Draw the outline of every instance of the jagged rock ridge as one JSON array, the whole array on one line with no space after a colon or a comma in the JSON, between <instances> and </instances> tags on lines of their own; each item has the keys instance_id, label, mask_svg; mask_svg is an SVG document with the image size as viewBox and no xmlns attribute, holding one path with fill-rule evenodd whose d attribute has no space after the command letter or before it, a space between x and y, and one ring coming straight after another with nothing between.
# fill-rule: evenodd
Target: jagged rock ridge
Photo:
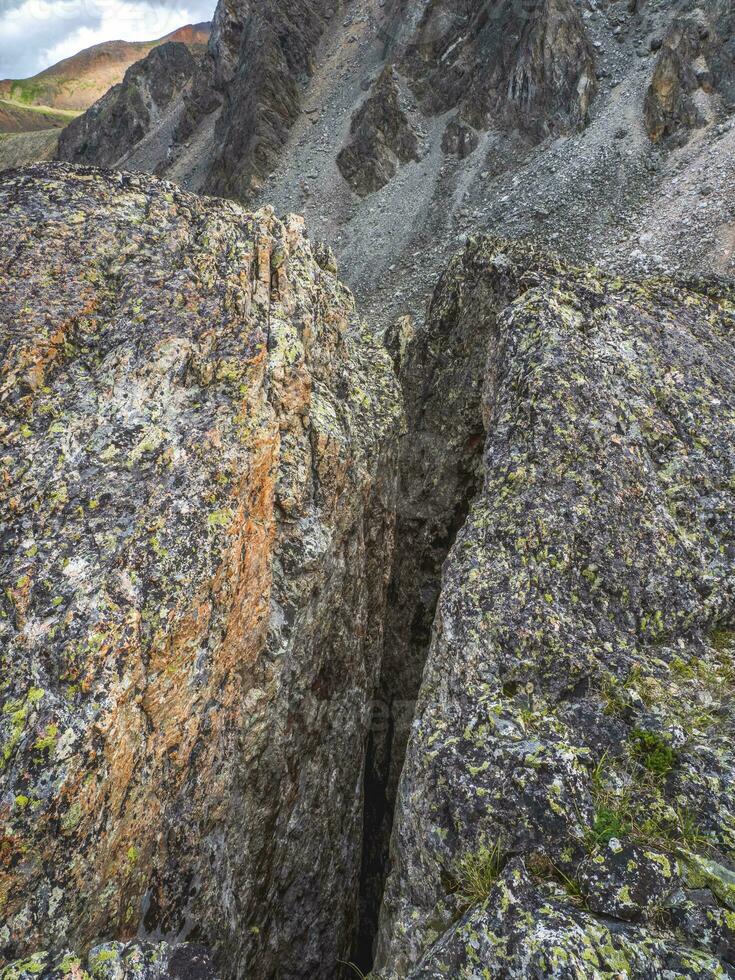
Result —
<instances>
[{"instance_id":1,"label":"jagged rock ridge","mask_svg":"<svg viewBox=\"0 0 735 980\"><path fill-rule=\"evenodd\" d=\"M351 296L335 277L329 251L310 247L297 217L278 222L269 210L250 215L231 203L201 200L147 177L43 165L3 175L0 185L2 296L2 568L0 762L2 954L6 959L46 950L54 957L85 952L102 940L193 936L209 946L227 977L330 975L347 954L356 909L362 815L361 774L372 695L380 663L385 596L392 544L399 403L389 359L356 317Z\"/></svg>"},{"instance_id":2,"label":"jagged rock ridge","mask_svg":"<svg viewBox=\"0 0 735 980\"><path fill-rule=\"evenodd\" d=\"M227 196L250 197L272 170L286 141L287 135L301 108L301 82L313 69L316 47L330 21L342 8L341 0L272 0L252 4L248 1L238 9L241 34L238 62L224 91L224 104L216 131L218 152L204 186L208 192Z\"/></svg>"},{"instance_id":3,"label":"jagged rock ridge","mask_svg":"<svg viewBox=\"0 0 735 980\"><path fill-rule=\"evenodd\" d=\"M195 74L196 62L188 47L183 43L169 42L156 48L144 59L131 66L126 72L122 82L109 90L89 111L72 122L64 129L60 137L57 155L59 159L82 164L92 163L97 166L112 167L134 147L159 120L183 93Z\"/></svg>"}]
</instances>

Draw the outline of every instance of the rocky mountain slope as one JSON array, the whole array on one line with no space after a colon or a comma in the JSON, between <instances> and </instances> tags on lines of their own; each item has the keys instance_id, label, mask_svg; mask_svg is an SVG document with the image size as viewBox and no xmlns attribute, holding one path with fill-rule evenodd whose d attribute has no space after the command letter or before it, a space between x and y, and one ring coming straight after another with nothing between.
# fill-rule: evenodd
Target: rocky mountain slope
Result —
<instances>
[{"instance_id":1,"label":"rocky mountain slope","mask_svg":"<svg viewBox=\"0 0 735 980\"><path fill-rule=\"evenodd\" d=\"M0 97L28 107L38 106L77 111L86 110L114 85L119 83L130 66L142 59L158 46L170 42L184 43L197 53L203 50L208 41L210 30L208 22L194 25L187 25L155 41L145 42L109 41L89 47L31 77L24 79L7 79L0 81Z\"/></svg>"},{"instance_id":2,"label":"rocky mountain slope","mask_svg":"<svg viewBox=\"0 0 735 980\"><path fill-rule=\"evenodd\" d=\"M58 143L58 130L45 130L44 131L0 134L0 170L17 167L36 162L52 160L55 155Z\"/></svg>"},{"instance_id":3,"label":"rocky mountain slope","mask_svg":"<svg viewBox=\"0 0 735 980\"><path fill-rule=\"evenodd\" d=\"M188 47L183 43L169 42L154 49L149 56L128 69L122 82L112 88L86 113L70 124L60 136L57 155L61 158L73 158L77 163L92 162L97 166L112 167L126 152L128 147L139 142L150 128L155 126L196 75L196 62Z\"/></svg>"},{"instance_id":4,"label":"rocky mountain slope","mask_svg":"<svg viewBox=\"0 0 735 980\"><path fill-rule=\"evenodd\" d=\"M360 301L384 326L407 309L422 318L437 275L469 233L484 231L551 244L574 260L593 260L616 272L732 272L734 234L733 9L728 0L653 0L625 3L614 0L487 0L335 3L252 4L221 0L214 21L209 64L193 88L117 164L167 176L188 188L304 213L315 235L331 242ZM70 150L64 158L91 160Z\"/></svg>"}]
</instances>

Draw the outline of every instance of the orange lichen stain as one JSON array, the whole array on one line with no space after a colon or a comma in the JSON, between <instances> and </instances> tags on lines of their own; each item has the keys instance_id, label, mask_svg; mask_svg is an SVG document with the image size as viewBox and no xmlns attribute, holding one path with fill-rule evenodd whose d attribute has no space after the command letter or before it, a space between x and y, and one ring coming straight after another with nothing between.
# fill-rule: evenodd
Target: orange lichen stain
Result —
<instances>
[{"instance_id":1,"label":"orange lichen stain","mask_svg":"<svg viewBox=\"0 0 735 980\"><path fill-rule=\"evenodd\" d=\"M103 643L94 659L101 658L93 674L106 659L122 661L124 680L106 685L105 694L109 706L94 728L95 753L83 761L85 778L93 771L97 778L81 787L78 774L64 792L66 799L77 801L81 817L74 831L80 843L93 835L94 844L70 871L78 888L89 894L89 882L106 882L106 891L89 903L89 921L84 924L84 936L93 937L115 920L122 936L135 929L144 893L154 887L157 901L166 904L165 887L157 876L181 831L170 823L171 806L178 798L199 823L210 824L220 819L231 795L229 784L241 726L242 705L267 642L275 535L275 485L280 444L275 418L264 414L264 403L252 410L265 421L249 445L249 464L231 491L232 516L216 574L201 585L186 609L174 611L171 627L147 654L141 647L137 628L114 648ZM203 668L196 666L202 651L207 651ZM211 638L218 635L220 640L212 647ZM131 852L142 857L131 862Z\"/></svg>"},{"instance_id":2,"label":"orange lichen stain","mask_svg":"<svg viewBox=\"0 0 735 980\"><path fill-rule=\"evenodd\" d=\"M87 299L84 306L72 316L64 320L47 339L37 340L34 344L20 349L16 355L16 365L8 379L8 385L16 384L20 375L34 393L44 385L48 369L60 360L70 335L81 319L98 311L100 300L94 296Z\"/></svg>"}]
</instances>

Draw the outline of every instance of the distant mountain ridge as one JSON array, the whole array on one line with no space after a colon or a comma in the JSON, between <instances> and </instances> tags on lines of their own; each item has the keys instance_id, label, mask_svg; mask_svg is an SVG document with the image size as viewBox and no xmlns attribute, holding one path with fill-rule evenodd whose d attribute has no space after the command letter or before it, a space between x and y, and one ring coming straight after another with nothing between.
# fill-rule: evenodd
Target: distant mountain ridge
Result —
<instances>
[{"instance_id":1,"label":"distant mountain ridge","mask_svg":"<svg viewBox=\"0 0 735 980\"><path fill-rule=\"evenodd\" d=\"M29 107L42 106L55 109L85 111L114 85L120 82L129 67L146 56L154 48L170 41L182 42L194 50L203 49L208 42L211 24L205 23L186 25L159 39L145 42L109 41L89 47L27 79L8 79L0 81L0 98Z\"/></svg>"}]
</instances>

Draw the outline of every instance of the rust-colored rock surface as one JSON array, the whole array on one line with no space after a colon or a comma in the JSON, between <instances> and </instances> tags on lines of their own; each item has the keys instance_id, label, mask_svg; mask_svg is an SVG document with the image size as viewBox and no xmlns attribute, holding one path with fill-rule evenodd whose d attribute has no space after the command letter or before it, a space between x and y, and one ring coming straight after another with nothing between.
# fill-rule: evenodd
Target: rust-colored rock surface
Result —
<instances>
[{"instance_id":1,"label":"rust-colored rock surface","mask_svg":"<svg viewBox=\"0 0 735 980\"><path fill-rule=\"evenodd\" d=\"M268 209L251 215L232 203L199 199L151 178L44 164L3 175L0 185L0 264L2 581L9 584L0 601L0 947L4 959L70 949L82 956L96 943L140 936L189 938L208 945L226 976L286 976L330 975L345 954L356 904L362 812L361 781L369 706L379 666L386 583L392 543L399 400L388 356L356 319L351 295L306 240L299 218L278 221Z\"/></svg>"}]
</instances>

